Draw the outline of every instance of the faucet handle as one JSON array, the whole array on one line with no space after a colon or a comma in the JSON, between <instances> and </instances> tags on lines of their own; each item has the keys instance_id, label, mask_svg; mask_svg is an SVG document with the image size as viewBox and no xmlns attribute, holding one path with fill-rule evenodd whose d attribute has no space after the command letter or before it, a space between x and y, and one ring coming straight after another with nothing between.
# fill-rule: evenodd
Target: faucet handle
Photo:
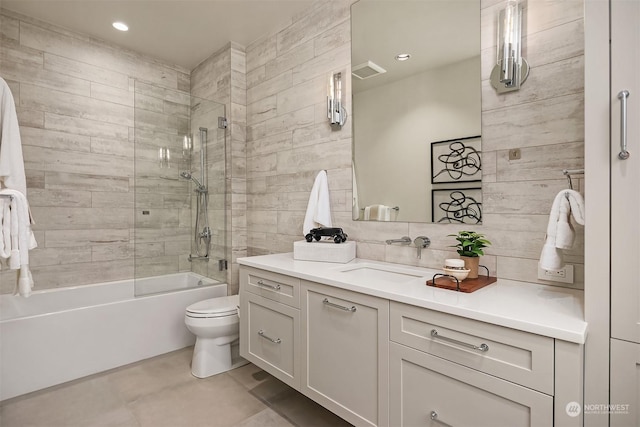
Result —
<instances>
[{"instance_id":1,"label":"faucet handle","mask_svg":"<svg viewBox=\"0 0 640 427\"><path fill-rule=\"evenodd\" d=\"M429 238L425 236L419 236L414 239L414 243L416 247L425 248L427 248L430 244L431 243L430 238Z\"/></svg>"},{"instance_id":2,"label":"faucet handle","mask_svg":"<svg viewBox=\"0 0 640 427\"><path fill-rule=\"evenodd\" d=\"M426 236L419 236L414 239L414 245L416 246L417 250L417 258L421 259L421 253L422 249L429 247L431 242L430 240L431 239Z\"/></svg>"}]
</instances>

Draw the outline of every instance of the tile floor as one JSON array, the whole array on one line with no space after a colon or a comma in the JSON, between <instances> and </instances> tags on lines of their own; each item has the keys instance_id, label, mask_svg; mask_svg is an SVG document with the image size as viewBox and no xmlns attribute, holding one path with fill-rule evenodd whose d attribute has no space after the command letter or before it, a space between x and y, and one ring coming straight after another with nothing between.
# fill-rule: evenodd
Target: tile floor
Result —
<instances>
[{"instance_id":1,"label":"tile floor","mask_svg":"<svg viewBox=\"0 0 640 427\"><path fill-rule=\"evenodd\" d=\"M149 427L215 427L238 426L244 427L337 426L351 426L344 421L252 364L205 379L197 379L190 374L191 347L178 351L5 401L0 404L0 427L81 427L104 426Z\"/></svg>"}]
</instances>

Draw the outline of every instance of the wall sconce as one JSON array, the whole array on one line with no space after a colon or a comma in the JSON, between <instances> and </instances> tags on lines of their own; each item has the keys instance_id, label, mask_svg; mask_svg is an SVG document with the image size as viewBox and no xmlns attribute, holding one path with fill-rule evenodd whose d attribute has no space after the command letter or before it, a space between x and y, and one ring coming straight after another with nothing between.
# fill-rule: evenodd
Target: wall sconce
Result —
<instances>
[{"instance_id":1,"label":"wall sconce","mask_svg":"<svg viewBox=\"0 0 640 427\"><path fill-rule=\"evenodd\" d=\"M331 125L335 125L340 127L344 125L346 121L347 115L346 111L343 106L344 103L342 85L342 73L338 72L331 75L329 79L327 102L328 119Z\"/></svg>"},{"instance_id":2,"label":"wall sconce","mask_svg":"<svg viewBox=\"0 0 640 427\"><path fill-rule=\"evenodd\" d=\"M520 86L527 79L529 72L529 66L526 60L521 57L522 15L522 9L517 0L508 0L505 9L501 10L499 16L497 39L497 64L492 71L490 79L492 85L498 93L502 93L512 91L519 90Z\"/></svg>"},{"instance_id":3,"label":"wall sconce","mask_svg":"<svg viewBox=\"0 0 640 427\"><path fill-rule=\"evenodd\" d=\"M158 154L159 166L161 168L170 168L170 161L171 157L169 148L167 147L160 147L159 150Z\"/></svg>"}]
</instances>

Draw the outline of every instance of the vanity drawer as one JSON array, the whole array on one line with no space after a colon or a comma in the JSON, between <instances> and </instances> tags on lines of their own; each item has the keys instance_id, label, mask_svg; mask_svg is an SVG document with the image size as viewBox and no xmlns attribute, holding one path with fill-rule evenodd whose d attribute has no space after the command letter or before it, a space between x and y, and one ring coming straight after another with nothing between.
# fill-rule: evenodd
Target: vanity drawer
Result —
<instances>
[{"instance_id":1,"label":"vanity drawer","mask_svg":"<svg viewBox=\"0 0 640 427\"><path fill-rule=\"evenodd\" d=\"M247 291L290 306L300 308L300 280L296 278L276 273L274 273L249 267L241 267L240 272L240 285Z\"/></svg>"},{"instance_id":2,"label":"vanity drawer","mask_svg":"<svg viewBox=\"0 0 640 427\"><path fill-rule=\"evenodd\" d=\"M390 310L390 340L443 358L457 363L551 395L554 395L554 340L550 338L414 306L392 302Z\"/></svg>"},{"instance_id":3,"label":"vanity drawer","mask_svg":"<svg viewBox=\"0 0 640 427\"><path fill-rule=\"evenodd\" d=\"M445 360L395 343L390 343L390 426L471 426L475 427L514 426L553 426L553 397Z\"/></svg>"},{"instance_id":4,"label":"vanity drawer","mask_svg":"<svg viewBox=\"0 0 640 427\"><path fill-rule=\"evenodd\" d=\"M240 354L253 363L262 368L293 388L299 389L300 373L300 368L298 348L299 332L299 310L284 305L250 293L243 293L241 297L240 320Z\"/></svg>"}]
</instances>

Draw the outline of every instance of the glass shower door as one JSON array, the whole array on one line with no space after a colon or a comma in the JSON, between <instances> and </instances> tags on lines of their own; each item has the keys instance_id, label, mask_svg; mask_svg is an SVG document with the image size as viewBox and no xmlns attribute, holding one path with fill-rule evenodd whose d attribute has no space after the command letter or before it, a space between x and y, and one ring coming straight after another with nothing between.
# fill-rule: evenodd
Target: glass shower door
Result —
<instances>
[{"instance_id":1,"label":"glass shower door","mask_svg":"<svg viewBox=\"0 0 640 427\"><path fill-rule=\"evenodd\" d=\"M228 254L226 217L225 148L225 130L218 127L218 117L225 117L225 106L209 100L193 97L187 93L135 81L134 148L135 164L133 176L135 221L132 232L134 264L135 294L140 295L178 290L194 286L226 282L227 271L219 268Z\"/></svg>"}]
</instances>

